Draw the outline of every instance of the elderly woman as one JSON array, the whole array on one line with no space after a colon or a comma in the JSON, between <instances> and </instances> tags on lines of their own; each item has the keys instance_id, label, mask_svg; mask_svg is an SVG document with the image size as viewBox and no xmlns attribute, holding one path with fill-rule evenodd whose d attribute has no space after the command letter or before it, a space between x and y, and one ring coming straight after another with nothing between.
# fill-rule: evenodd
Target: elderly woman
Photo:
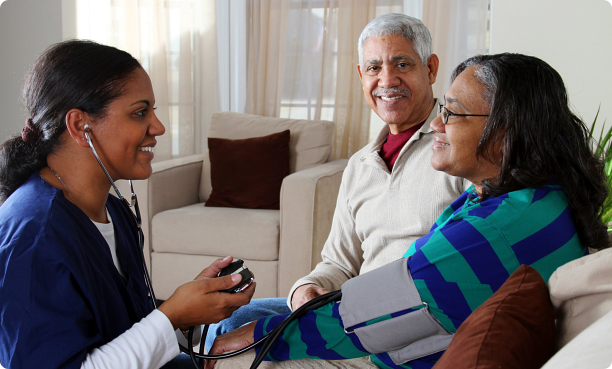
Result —
<instances>
[{"instance_id":1,"label":"elderly woman","mask_svg":"<svg viewBox=\"0 0 612 369\"><path fill-rule=\"evenodd\" d=\"M587 128L569 109L566 91L560 75L546 63L536 58L517 54L480 55L469 59L456 68L439 115L430 125L436 131L431 162L435 169L470 180L474 184L443 212L426 236L414 242L406 252L405 258L351 280L343 285L341 302L328 304L308 313L289 325L282 336L272 347L267 359L279 361L306 358L334 360L371 355L371 362L380 368L430 368L442 354L455 331L470 314L497 290L521 264L531 265L547 281L557 267L584 255L588 248L600 249L608 247L606 228L599 216L607 193L602 164L591 152ZM214 354L238 348L261 337L280 323L285 316L275 316L254 322L218 338L210 352Z\"/></svg>"},{"instance_id":2,"label":"elderly woman","mask_svg":"<svg viewBox=\"0 0 612 369\"><path fill-rule=\"evenodd\" d=\"M87 41L68 41L53 46L44 52L33 66L24 88L24 100L29 117L21 134L11 138L0 146L0 216L0 364L8 369L29 368L159 368L179 354L178 340L186 341L181 331L192 325L218 322L249 301L254 291L252 286L243 293L231 294L218 292L239 283L241 276L215 278L218 272L232 261L231 257L216 261L193 281L182 286L158 309L154 309L145 278L141 231L127 203L109 194L110 187L118 179L144 179L151 175L156 137L164 133L165 128L155 115L155 98L149 77L137 60L124 51Z\"/></svg>"}]
</instances>

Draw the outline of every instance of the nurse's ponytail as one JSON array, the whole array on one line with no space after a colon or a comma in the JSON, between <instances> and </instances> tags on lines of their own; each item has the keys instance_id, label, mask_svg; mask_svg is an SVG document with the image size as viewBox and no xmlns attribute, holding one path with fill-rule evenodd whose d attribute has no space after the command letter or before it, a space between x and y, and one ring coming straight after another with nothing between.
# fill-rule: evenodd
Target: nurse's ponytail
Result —
<instances>
[{"instance_id":1,"label":"nurse's ponytail","mask_svg":"<svg viewBox=\"0 0 612 369\"><path fill-rule=\"evenodd\" d=\"M56 140L42 140L34 135L40 135L40 131L27 131L27 126L22 130L23 134L12 136L0 146L0 200L3 201L22 184L28 179L30 175L46 166L46 158ZM21 137L28 137L29 142Z\"/></svg>"}]
</instances>

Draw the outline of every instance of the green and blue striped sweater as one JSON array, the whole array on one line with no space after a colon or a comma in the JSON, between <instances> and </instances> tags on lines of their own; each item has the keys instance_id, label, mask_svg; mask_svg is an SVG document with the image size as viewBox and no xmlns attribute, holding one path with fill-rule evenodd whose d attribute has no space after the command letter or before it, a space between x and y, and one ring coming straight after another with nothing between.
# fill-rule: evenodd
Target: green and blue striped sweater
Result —
<instances>
[{"instance_id":1,"label":"green and blue striped sweater","mask_svg":"<svg viewBox=\"0 0 612 369\"><path fill-rule=\"evenodd\" d=\"M528 188L496 197L491 197L479 202L473 186L465 192L442 213L427 235L414 242L404 255L422 300L428 304L432 313L448 331L455 332L462 322L479 306L495 292L520 265L525 264L535 268L546 282L558 267L585 254L585 248L581 245L572 220L566 196L560 186L552 184L536 188ZM345 334L343 323L338 311L339 303L332 303L308 313L289 326L269 353L267 360L279 361L306 358L337 360L366 356L370 355L362 346L355 334ZM399 365L394 364L386 353L371 355L372 362L382 368L431 368L440 356L442 352ZM287 316L281 315L261 319L256 323L255 332L256 340L271 330Z\"/></svg>"}]
</instances>

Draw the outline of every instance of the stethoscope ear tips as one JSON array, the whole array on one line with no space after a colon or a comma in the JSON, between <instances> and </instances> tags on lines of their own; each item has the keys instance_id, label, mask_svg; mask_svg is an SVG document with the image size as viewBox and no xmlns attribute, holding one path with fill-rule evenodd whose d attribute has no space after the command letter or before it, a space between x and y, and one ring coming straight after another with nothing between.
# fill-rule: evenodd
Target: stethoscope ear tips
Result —
<instances>
[{"instance_id":1,"label":"stethoscope ear tips","mask_svg":"<svg viewBox=\"0 0 612 369\"><path fill-rule=\"evenodd\" d=\"M83 128L85 132L85 136L86 137L82 138L82 141L89 140L89 133L91 130L90 126L87 124L86 123L83 127Z\"/></svg>"}]
</instances>

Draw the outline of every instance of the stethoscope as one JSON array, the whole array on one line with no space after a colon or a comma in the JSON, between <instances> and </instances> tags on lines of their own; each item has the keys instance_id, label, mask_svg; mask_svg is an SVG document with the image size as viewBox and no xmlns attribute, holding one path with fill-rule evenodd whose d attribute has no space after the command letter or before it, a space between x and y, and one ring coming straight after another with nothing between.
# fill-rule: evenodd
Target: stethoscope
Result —
<instances>
[{"instance_id":1,"label":"stethoscope","mask_svg":"<svg viewBox=\"0 0 612 369\"><path fill-rule=\"evenodd\" d=\"M91 129L88 124L84 124L85 138L92 151L94 156L110 182L119 199L126 208L131 216L131 218L137 230L139 242L139 246L141 251L141 259L144 269L145 279L149 292L149 296L152 302L153 308L157 310L157 305L155 296L146 265L143 252L142 252L144 244L144 234L142 230L142 220L137 198L133 188L133 185L131 179L129 182L131 193L131 201L128 203L121 193L100 159L95 149L89 133ZM130 210L134 207L134 211Z\"/></svg>"},{"instance_id":2,"label":"stethoscope","mask_svg":"<svg viewBox=\"0 0 612 369\"><path fill-rule=\"evenodd\" d=\"M311 300L293 312L282 322L267 334L252 344L239 350L224 354L218 355L203 355L204 341L209 326L205 325L202 334L202 340L199 354L192 350L194 326L191 326L187 335L188 347L185 347L179 343L180 351L189 355L195 368L202 368L205 360L216 360L228 358L236 356L256 347L262 345L250 368L254 369L258 367L270 350L275 341L279 338L286 326L291 322L311 310L316 309L333 301L338 301L341 297L341 291L336 291L323 295L319 296ZM134 191L132 181L128 179L131 194L129 203L121 193L100 159L95 149L89 133L91 129L88 124L84 124L85 138L93 153L97 161L107 177L118 197L130 215L137 230L138 235L141 260L144 271L144 276L153 309L158 309L155 295L146 264L143 251L144 241L144 234L142 230L142 220L137 197Z\"/></svg>"}]
</instances>

